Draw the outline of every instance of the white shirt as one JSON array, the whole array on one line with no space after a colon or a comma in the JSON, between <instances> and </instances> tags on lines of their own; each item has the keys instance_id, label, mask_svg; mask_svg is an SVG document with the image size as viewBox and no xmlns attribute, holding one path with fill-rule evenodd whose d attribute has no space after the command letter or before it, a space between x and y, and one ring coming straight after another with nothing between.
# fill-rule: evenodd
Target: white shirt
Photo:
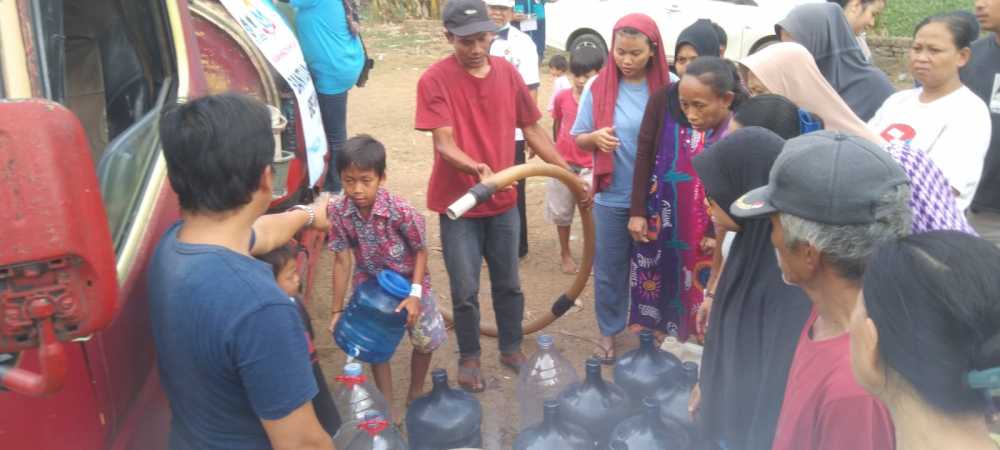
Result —
<instances>
[{"instance_id":1,"label":"white shirt","mask_svg":"<svg viewBox=\"0 0 1000 450\"><path fill-rule=\"evenodd\" d=\"M490 50L490 56L502 57L513 65L519 72L525 84L529 86L540 84L538 56L534 42L527 34L508 24L505 29L508 34L506 39L502 39L499 33L491 45ZM518 142L524 140L521 129L516 129L515 137Z\"/></svg>"},{"instance_id":2,"label":"white shirt","mask_svg":"<svg viewBox=\"0 0 1000 450\"><path fill-rule=\"evenodd\" d=\"M922 88L901 91L889 97L868 124L870 128L891 143L909 145L912 149L925 152L942 171L951 185L958 193L957 202L960 209L965 210L970 206L981 177L985 158L990 143L992 127L989 109L983 101L963 85L960 89L930 103L924 103L919 100Z\"/></svg>"},{"instance_id":3,"label":"white shirt","mask_svg":"<svg viewBox=\"0 0 1000 450\"><path fill-rule=\"evenodd\" d=\"M571 89L572 85L567 75L563 75L555 79L553 86L553 90L549 102L547 110L548 112L552 112L554 109L554 101L556 97L562 90Z\"/></svg>"}]
</instances>

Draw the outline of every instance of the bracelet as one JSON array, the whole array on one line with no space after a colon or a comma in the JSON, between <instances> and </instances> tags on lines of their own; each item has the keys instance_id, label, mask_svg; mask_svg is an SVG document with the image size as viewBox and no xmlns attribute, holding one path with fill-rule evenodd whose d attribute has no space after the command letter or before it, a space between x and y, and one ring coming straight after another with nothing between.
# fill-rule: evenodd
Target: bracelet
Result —
<instances>
[{"instance_id":1,"label":"bracelet","mask_svg":"<svg viewBox=\"0 0 1000 450\"><path fill-rule=\"evenodd\" d=\"M418 283L413 283L411 286L410 294L408 294L412 297L422 298L422 285Z\"/></svg>"},{"instance_id":2,"label":"bracelet","mask_svg":"<svg viewBox=\"0 0 1000 450\"><path fill-rule=\"evenodd\" d=\"M289 211L294 210L300 210L304 211L308 214L308 218L307 223L303 226L308 227L313 225L315 221L316 217L315 209L311 206L307 205L296 205L289 208Z\"/></svg>"}]
</instances>

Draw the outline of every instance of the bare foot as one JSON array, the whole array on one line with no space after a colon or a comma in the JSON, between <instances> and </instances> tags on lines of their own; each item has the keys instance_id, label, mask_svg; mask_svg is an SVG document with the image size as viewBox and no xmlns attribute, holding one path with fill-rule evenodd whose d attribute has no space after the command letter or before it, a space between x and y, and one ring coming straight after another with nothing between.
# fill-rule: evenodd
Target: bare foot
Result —
<instances>
[{"instance_id":1,"label":"bare foot","mask_svg":"<svg viewBox=\"0 0 1000 450\"><path fill-rule=\"evenodd\" d=\"M408 394L406 402L407 409L409 407L412 402L421 397L424 395L424 392L416 392L410 391Z\"/></svg>"},{"instance_id":2,"label":"bare foot","mask_svg":"<svg viewBox=\"0 0 1000 450\"><path fill-rule=\"evenodd\" d=\"M564 274L573 274L577 273L578 269L577 265L571 255L563 255L561 258L561 269Z\"/></svg>"}]
</instances>

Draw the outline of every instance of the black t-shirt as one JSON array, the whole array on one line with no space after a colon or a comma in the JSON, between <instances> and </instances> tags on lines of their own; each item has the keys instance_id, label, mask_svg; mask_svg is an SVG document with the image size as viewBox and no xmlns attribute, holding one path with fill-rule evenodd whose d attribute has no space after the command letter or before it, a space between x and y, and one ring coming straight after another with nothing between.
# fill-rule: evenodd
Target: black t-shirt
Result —
<instances>
[{"instance_id":1,"label":"black t-shirt","mask_svg":"<svg viewBox=\"0 0 1000 450\"><path fill-rule=\"evenodd\" d=\"M974 211L979 210L1000 213L1000 47L995 33L972 43L972 56L969 62L961 71L961 78L963 83L985 101L990 110L993 131L990 146L984 164L983 174L971 207Z\"/></svg>"},{"instance_id":2,"label":"black t-shirt","mask_svg":"<svg viewBox=\"0 0 1000 450\"><path fill-rule=\"evenodd\" d=\"M317 386L319 391L313 401L314 409L318 419L324 429L331 437L336 434L341 425L341 419L336 409L323 371L320 365L314 344L315 336L311 321L311 317L300 299L293 299L296 303L299 314L308 334L310 357Z\"/></svg>"}]
</instances>

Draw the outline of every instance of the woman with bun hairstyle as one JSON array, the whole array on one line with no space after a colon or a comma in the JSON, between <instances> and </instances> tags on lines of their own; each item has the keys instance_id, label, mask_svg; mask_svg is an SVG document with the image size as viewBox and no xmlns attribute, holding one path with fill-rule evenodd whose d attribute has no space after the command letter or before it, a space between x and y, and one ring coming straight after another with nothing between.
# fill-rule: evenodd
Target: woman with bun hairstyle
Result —
<instances>
[{"instance_id":1,"label":"woman with bun hairstyle","mask_svg":"<svg viewBox=\"0 0 1000 450\"><path fill-rule=\"evenodd\" d=\"M895 428L897 448L903 450L956 449L969 450L994 450L998 448L990 436L985 415L992 410L991 390L1000 389L1000 276L1000 249L984 240L960 232L938 231L908 237L882 245L873 255L864 276L862 298L852 316L850 325L852 369L859 384L882 401L890 411Z\"/></svg>"}]
</instances>

